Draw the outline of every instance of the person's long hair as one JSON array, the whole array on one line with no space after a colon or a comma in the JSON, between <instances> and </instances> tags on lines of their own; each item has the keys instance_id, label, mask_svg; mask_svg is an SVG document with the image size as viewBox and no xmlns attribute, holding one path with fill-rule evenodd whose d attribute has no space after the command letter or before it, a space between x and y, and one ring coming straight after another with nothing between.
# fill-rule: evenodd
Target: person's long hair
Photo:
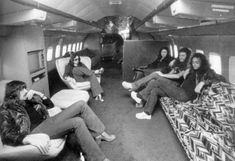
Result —
<instances>
[{"instance_id":1,"label":"person's long hair","mask_svg":"<svg viewBox=\"0 0 235 161\"><path fill-rule=\"evenodd\" d=\"M205 55L204 55L200 53L194 53L192 57L191 56L190 65L190 70L194 72L196 72L201 75L205 74L210 68L210 65ZM193 58L197 58L201 61L201 65L200 65L199 69L195 70L193 68L192 62Z\"/></svg>"},{"instance_id":2,"label":"person's long hair","mask_svg":"<svg viewBox=\"0 0 235 161\"><path fill-rule=\"evenodd\" d=\"M70 66L74 67L74 60L77 56L78 58L78 65L76 66L82 66L81 59L79 55L73 52L71 52L70 57L70 61L69 62Z\"/></svg>"},{"instance_id":3,"label":"person's long hair","mask_svg":"<svg viewBox=\"0 0 235 161\"><path fill-rule=\"evenodd\" d=\"M20 103L21 102L19 98L20 94L20 91L24 89L26 89L26 84L24 82L16 80L14 80L6 84L5 91L4 103L8 104L15 103L13 104L18 103Z\"/></svg>"},{"instance_id":4,"label":"person's long hair","mask_svg":"<svg viewBox=\"0 0 235 161\"><path fill-rule=\"evenodd\" d=\"M164 61L170 61L171 59L170 51L168 47L164 47L160 49L157 59L158 62L162 61L162 56L161 54L162 50L166 50L167 51L167 55L163 58Z\"/></svg>"},{"instance_id":5,"label":"person's long hair","mask_svg":"<svg viewBox=\"0 0 235 161\"><path fill-rule=\"evenodd\" d=\"M179 70L185 70L187 68L189 59L191 55L191 50L190 50L187 48L181 48L178 53L179 53L178 57L177 57L175 62L173 66L174 69L176 67L179 68ZM184 61L185 62L180 62L179 57L179 56L181 52L182 52L186 53L186 57Z\"/></svg>"}]
</instances>

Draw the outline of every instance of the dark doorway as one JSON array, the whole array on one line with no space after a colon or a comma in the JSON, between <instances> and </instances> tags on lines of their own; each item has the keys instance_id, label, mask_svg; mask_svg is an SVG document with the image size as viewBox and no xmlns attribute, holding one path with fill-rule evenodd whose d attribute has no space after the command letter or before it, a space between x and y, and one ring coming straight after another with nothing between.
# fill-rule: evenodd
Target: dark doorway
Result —
<instances>
[{"instance_id":1,"label":"dark doorway","mask_svg":"<svg viewBox=\"0 0 235 161\"><path fill-rule=\"evenodd\" d=\"M103 32L102 37L101 43L102 45L102 58L105 59L109 59L115 61L119 63L121 63L123 55L123 45L124 41L122 37L118 34L104 34Z\"/></svg>"}]
</instances>

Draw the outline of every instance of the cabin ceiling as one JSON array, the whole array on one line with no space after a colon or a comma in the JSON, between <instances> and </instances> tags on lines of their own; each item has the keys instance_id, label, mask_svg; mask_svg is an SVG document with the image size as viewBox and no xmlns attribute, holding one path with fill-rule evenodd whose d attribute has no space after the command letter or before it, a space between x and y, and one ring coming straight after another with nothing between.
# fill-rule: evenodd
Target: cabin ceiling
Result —
<instances>
[{"instance_id":1,"label":"cabin ceiling","mask_svg":"<svg viewBox=\"0 0 235 161\"><path fill-rule=\"evenodd\" d=\"M6 26L32 24L38 24L44 26L45 30L53 30L72 31L84 33L99 32L104 28L104 24L99 24L100 20L106 17L121 17L130 16L136 18L134 20L144 24L135 29L141 32L156 32L175 29L185 28L222 22L233 21L235 20L235 0L158 0L85 0L21 0L25 2L36 3L38 2L39 6L42 4L50 9L55 9L61 13L71 15L72 17L67 17L55 14L51 12L42 12L39 14L32 11L33 7L31 7L17 3L16 0L0 0L0 26ZM154 15L150 14L167 1L172 1L173 3ZM135 23L134 27L139 23ZM83 21L78 22L79 20Z\"/></svg>"}]
</instances>

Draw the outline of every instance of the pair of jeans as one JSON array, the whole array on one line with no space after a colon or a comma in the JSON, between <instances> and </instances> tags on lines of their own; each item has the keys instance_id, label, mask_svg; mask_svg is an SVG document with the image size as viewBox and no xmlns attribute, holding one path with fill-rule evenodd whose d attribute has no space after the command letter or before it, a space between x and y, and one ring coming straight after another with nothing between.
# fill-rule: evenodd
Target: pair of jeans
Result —
<instances>
[{"instance_id":1,"label":"pair of jeans","mask_svg":"<svg viewBox=\"0 0 235 161\"><path fill-rule=\"evenodd\" d=\"M147 83L153 79L157 80L157 79L161 77L160 75L159 77L159 74L152 72L152 73L136 81L132 83L132 88L133 86L132 90L137 90L141 87L146 85Z\"/></svg>"},{"instance_id":2,"label":"pair of jeans","mask_svg":"<svg viewBox=\"0 0 235 161\"><path fill-rule=\"evenodd\" d=\"M148 114L152 114L154 112L155 106L156 105L159 98L160 97L168 97L184 102L189 101L189 97L187 95L185 91L182 87L179 87L177 82L173 81L163 77L160 77L156 80L151 80L148 84L146 88L139 92L139 94L146 102L145 106L144 107L144 112Z\"/></svg>"},{"instance_id":3,"label":"pair of jeans","mask_svg":"<svg viewBox=\"0 0 235 161\"><path fill-rule=\"evenodd\" d=\"M71 132L75 134L77 143L81 148L87 160L88 161L102 161L106 158L104 154L99 147L93 137L97 136L103 133L105 129L104 125L103 124L100 120L90 108L84 101L78 101L60 113L56 115L45 120L34 129L31 133L44 133L49 135L51 139L60 138L67 134L70 134Z\"/></svg>"},{"instance_id":4,"label":"pair of jeans","mask_svg":"<svg viewBox=\"0 0 235 161\"><path fill-rule=\"evenodd\" d=\"M136 70L135 73L135 81L136 81L144 77L149 75L154 72L158 70L158 69L149 68L145 68L145 69Z\"/></svg>"},{"instance_id":5,"label":"pair of jeans","mask_svg":"<svg viewBox=\"0 0 235 161\"><path fill-rule=\"evenodd\" d=\"M79 82L90 81L91 85L91 90L93 97L95 97L104 92L96 76L93 71L88 69L89 68L83 67L74 67L72 72L73 74L74 80L75 78L76 82Z\"/></svg>"}]
</instances>

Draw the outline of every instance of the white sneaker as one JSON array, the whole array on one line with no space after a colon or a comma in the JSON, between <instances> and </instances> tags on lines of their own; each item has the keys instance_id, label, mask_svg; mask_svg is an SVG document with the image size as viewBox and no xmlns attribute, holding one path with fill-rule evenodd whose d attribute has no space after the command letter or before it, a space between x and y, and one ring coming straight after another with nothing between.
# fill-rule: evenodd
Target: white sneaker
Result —
<instances>
[{"instance_id":1,"label":"white sneaker","mask_svg":"<svg viewBox=\"0 0 235 161\"><path fill-rule=\"evenodd\" d=\"M104 72L104 68L102 66L99 70L99 74L103 74Z\"/></svg>"},{"instance_id":2,"label":"white sneaker","mask_svg":"<svg viewBox=\"0 0 235 161\"><path fill-rule=\"evenodd\" d=\"M142 100L141 99L137 97L137 92L132 91L131 93L131 97L136 103L140 104Z\"/></svg>"},{"instance_id":3,"label":"white sneaker","mask_svg":"<svg viewBox=\"0 0 235 161\"><path fill-rule=\"evenodd\" d=\"M132 84L128 82L124 81L123 80L122 85L124 88L129 90L132 89Z\"/></svg>"},{"instance_id":4,"label":"white sneaker","mask_svg":"<svg viewBox=\"0 0 235 161\"><path fill-rule=\"evenodd\" d=\"M103 99L101 94L100 94L94 98L96 99L94 100L100 100L98 101L104 102L104 99Z\"/></svg>"},{"instance_id":5,"label":"white sneaker","mask_svg":"<svg viewBox=\"0 0 235 161\"><path fill-rule=\"evenodd\" d=\"M94 72L95 74L99 74L101 72L99 70L95 70Z\"/></svg>"},{"instance_id":6,"label":"white sneaker","mask_svg":"<svg viewBox=\"0 0 235 161\"><path fill-rule=\"evenodd\" d=\"M136 116L137 119L145 119L150 120L151 119L151 115L146 114L145 112L140 112L142 113L137 113Z\"/></svg>"}]
</instances>

